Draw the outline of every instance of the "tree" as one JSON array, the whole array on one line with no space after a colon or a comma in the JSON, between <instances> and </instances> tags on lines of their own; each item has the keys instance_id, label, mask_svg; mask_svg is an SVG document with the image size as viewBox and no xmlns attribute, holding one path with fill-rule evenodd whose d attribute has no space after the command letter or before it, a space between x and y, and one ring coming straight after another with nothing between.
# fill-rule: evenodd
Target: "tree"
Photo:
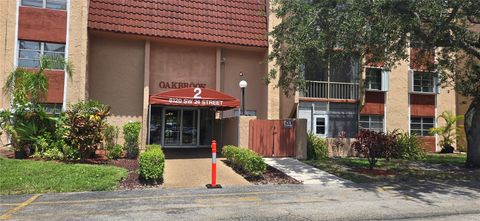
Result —
<instances>
[{"instance_id":1,"label":"tree","mask_svg":"<svg viewBox=\"0 0 480 221\"><path fill-rule=\"evenodd\" d=\"M39 63L39 67L30 69L17 68L8 75L3 90L4 94L12 96L12 103L11 110L4 110L0 111L0 117L1 121L0 128L11 136L14 149L19 152L24 152L28 155L34 148L38 153L37 141L41 140L43 135L49 134L50 135L54 134L57 121L55 118L48 115L39 103L44 99L48 89L48 78L44 71L54 68L64 68L70 77L73 69L70 64L62 58L58 57L41 57Z\"/></svg>"},{"instance_id":2,"label":"tree","mask_svg":"<svg viewBox=\"0 0 480 221\"><path fill-rule=\"evenodd\" d=\"M3 88L3 92L7 95L11 95L13 100L13 104L24 104L29 102L35 105L45 98L48 88L48 80L45 71L50 69L57 68L65 69L70 78L72 74L72 65L62 58L45 56L40 58L39 67L30 69L21 68L17 68L7 76L7 80Z\"/></svg>"},{"instance_id":3,"label":"tree","mask_svg":"<svg viewBox=\"0 0 480 221\"><path fill-rule=\"evenodd\" d=\"M441 86L453 86L458 93L472 98L472 102L465 116L465 131L467 135L468 151L466 167L480 167L480 37L479 33L480 5L477 0L370 0L366 1L344 0L274 0L273 7L276 14L282 21L270 34L274 39L269 59L276 62L279 72L272 70L267 76L268 80L279 78L278 85L286 95L305 88L305 79L302 73L307 62L319 59L328 65L336 59L344 57L357 57L362 64L382 62L386 68L392 68L401 61L408 59L408 49L410 45L422 49L423 57L427 57L429 52L435 50L437 62L428 63L427 69L438 72L441 78Z\"/></svg>"}]
</instances>

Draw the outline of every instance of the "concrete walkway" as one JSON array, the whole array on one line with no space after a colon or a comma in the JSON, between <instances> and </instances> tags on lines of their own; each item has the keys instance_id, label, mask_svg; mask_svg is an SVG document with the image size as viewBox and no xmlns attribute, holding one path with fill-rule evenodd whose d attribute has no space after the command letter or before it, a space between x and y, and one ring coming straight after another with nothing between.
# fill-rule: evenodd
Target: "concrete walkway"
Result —
<instances>
[{"instance_id":1,"label":"concrete walkway","mask_svg":"<svg viewBox=\"0 0 480 221\"><path fill-rule=\"evenodd\" d=\"M306 184L336 185L343 184L348 184L352 182L333 175L306 164L298 160L291 158L264 158L265 162L269 165L281 171L291 177Z\"/></svg>"},{"instance_id":2,"label":"concrete walkway","mask_svg":"<svg viewBox=\"0 0 480 221\"><path fill-rule=\"evenodd\" d=\"M176 150L169 150L165 151L166 157L165 163L164 182L163 187L168 188L182 188L201 187L205 187L206 184L211 183L211 153L209 149L178 149ZM217 182L223 186L251 185L250 183L223 163L220 157L217 161Z\"/></svg>"}]
</instances>

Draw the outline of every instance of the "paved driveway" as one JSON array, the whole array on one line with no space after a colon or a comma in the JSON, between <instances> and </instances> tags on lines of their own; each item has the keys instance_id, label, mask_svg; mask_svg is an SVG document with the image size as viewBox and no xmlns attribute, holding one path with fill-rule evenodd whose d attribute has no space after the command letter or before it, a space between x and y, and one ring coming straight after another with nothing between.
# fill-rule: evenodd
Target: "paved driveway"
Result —
<instances>
[{"instance_id":1,"label":"paved driveway","mask_svg":"<svg viewBox=\"0 0 480 221\"><path fill-rule=\"evenodd\" d=\"M164 178L164 182L163 186L166 188L177 188L200 187L205 187L206 184L211 183L211 150L206 148L200 149L166 149L165 152L166 156ZM251 184L241 176L236 173L222 162L223 158L219 158L217 161L217 182L223 186L249 185Z\"/></svg>"},{"instance_id":2,"label":"paved driveway","mask_svg":"<svg viewBox=\"0 0 480 221\"><path fill-rule=\"evenodd\" d=\"M173 220L335 220L435 220L476 221L480 220L480 194L477 189L452 187L448 185L428 183L424 185L396 187L376 185L360 185L350 184L346 186L302 185L273 185L231 186L221 189L208 189L204 188L186 189L151 189L130 191L63 193L36 195L0 196L0 219L21 220Z\"/></svg>"}]
</instances>

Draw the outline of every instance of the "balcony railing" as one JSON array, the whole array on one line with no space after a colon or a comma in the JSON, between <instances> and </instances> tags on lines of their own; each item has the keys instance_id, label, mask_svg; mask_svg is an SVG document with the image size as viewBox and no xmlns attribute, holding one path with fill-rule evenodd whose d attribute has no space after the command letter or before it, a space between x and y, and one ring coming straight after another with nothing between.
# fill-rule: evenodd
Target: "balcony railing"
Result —
<instances>
[{"instance_id":1,"label":"balcony railing","mask_svg":"<svg viewBox=\"0 0 480 221\"><path fill-rule=\"evenodd\" d=\"M315 98L339 99L357 100L359 97L359 83L328 82L324 81L314 81L306 80L306 90L300 93L302 97Z\"/></svg>"}]
</instances>

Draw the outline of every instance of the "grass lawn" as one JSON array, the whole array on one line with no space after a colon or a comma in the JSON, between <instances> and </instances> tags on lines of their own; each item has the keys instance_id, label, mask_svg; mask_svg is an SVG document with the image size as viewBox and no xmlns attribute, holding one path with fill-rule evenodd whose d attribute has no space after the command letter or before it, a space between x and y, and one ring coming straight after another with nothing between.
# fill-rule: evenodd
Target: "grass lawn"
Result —
<instances>
[{"instance_id":1,"label":"grass lawn","mask_svg":"<svg viewBox=\"0 0 480 221\"><path fill-rule=\"evenodd\" d=\"M6 159L0 157L0 169L1 173L0 180L0 194L24 194L33 193L56 192L91 191L114 190L121 179L127 177L127 171L122 168L111 166L61 163L55 162Z\"/></svg>"},{"instance_id":2,"label":"grass lawn","mask_svg":"<svg viewBox=\"0 0 480 221\"><path fill-rule=\"evenodd\" d=\"M361 158L331 158L305 162L309 164L325 171L346 179L359 183L366 183L384 181L393 181L393 182L426 180L443 182L444 181L473 182L480 182L480 170L472 171L462 168L466 160L466 154L428 154L426 159L418 161L398 160L393 160L387 161L381 158L374 169L393 174L391 175L380 175L366 174L358 171L366 171L369 164L367 159Z\"/></svg>"}]
</instances>

